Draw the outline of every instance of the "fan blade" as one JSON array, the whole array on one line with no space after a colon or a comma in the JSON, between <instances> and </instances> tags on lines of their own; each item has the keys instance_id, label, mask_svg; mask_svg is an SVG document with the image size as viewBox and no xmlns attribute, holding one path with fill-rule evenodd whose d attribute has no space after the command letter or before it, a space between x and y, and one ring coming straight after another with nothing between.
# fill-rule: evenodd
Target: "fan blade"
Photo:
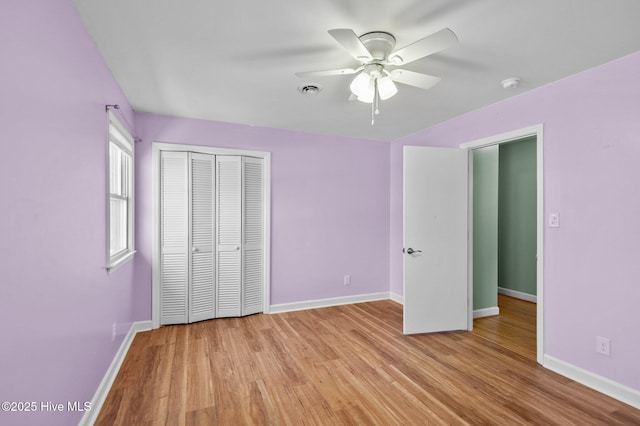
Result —
<instances>
[{"instance_id":1,"label":"fan blade","mask_svg":"<svg viewBox=\"0 0 640 426\"><path fill-rule=\"evenodd\" d=\"M367 62L373 59L370 53L354 32L352 29L333 29L328 31L331 36L357 60L363 62Z\"/></svg>"},{"instance_id":2,"label":"fan blade","mask_svg":"<svg viewBox=\"0 0 640 426\"><path fill-rule=\"evenodd\" d=\"M455 45L458 41L457 37L454 32L446 28L415 42L390 54L388 58L389 62L396 65L406 64L424 57L438 52Z\"/></svg>"},{"instance_id":3,"label":"fan blade","mask_svg":"<svg viewBox=\"0 0 640 426\"><path fill-rule=\"evenodd\" d=\"M406 70L402 69L397 69L390 72L389 74L392 80L396 82L426 90L431 88L437 84L441 79L441 78L411 71Z\"/></svg>"},{"instance_id":4,"label":"fan blade","mask_svg":"<svg viewBox=\"0 0 640 426\"><path fill-rule=\"evenodd\" d=\"M328 70L318 71L298 72L294 74L298 77L319 77L341 75L346 75L353 74L361 70L363 68L361 67L357 69L348 68L342 69Z\"/></svg>"}]
</instances>

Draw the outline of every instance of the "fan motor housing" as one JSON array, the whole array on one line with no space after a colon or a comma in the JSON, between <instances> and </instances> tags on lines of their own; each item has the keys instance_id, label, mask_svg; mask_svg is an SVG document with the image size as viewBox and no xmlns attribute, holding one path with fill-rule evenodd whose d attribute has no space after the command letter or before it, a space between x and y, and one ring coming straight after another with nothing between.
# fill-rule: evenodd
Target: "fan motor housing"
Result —
<instances>
[{"instance_id":1,"label":"fan motor housing","mask_svg":"<svg viewBox=\"0 0 640 426\"><path fill-rule=\"evenodd\" d=\"M359 37L360 41L363 43L374 59L381 61L385 60L395 47L396 41L395 37L391 34L387 32L377 31L366 33Z\"/></svg>"}]
</instances>

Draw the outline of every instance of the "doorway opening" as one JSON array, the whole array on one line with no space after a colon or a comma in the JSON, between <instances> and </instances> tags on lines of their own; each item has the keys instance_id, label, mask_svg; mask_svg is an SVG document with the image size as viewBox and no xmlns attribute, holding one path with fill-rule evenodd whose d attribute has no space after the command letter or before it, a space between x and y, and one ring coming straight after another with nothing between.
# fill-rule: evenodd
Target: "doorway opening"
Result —
<instances>
[{"instance_id":1,"label":"doorway opening","mask_svg":"<svg viewBox=\"0 0 640 426\"><path fill-rule=\"evenodd\" d=\"M498 315L483 317L474 319L474 326L473 333L527 358L536 360L536 304L528 301L501 294L497 294L499 311Z\"/></svg>"},{"instance_id":2,"label":"doorway opening","mask_svg":"<svg viewBox=\"0 0 640 426\"><path fill-rule=\"evenodd\" d=\"M470 175L470 193L469 208L470 214L469 277L473 296L468 303L473 304L474 333L541 363L543 352L543 229L543 152L542 125L540 125L461 145L469 150Z\"/></svg>"}]
</instances>

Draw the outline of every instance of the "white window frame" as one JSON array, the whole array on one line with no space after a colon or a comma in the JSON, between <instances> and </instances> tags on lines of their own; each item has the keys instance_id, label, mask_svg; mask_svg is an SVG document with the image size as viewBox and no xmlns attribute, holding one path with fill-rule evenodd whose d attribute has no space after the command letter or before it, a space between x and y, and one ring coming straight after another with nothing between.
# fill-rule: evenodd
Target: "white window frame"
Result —
<instances>
[{"instance_id":1,"label":"white window frame","mask_svg":"<svg viewBox=\"0 0 640 426\"><path fill-rule=\"evenodd\" d=\"M135 202L134 193L134 175L135 169L134 140L127 129L121 123L109 109L108 111L107 168L107 192L106 196L107 214L106 238L107 244L107 271L111 273L132 259L135 253L134 224L134 206ZM126 200L127 204L126 227L127 232L126 241L126 247L122 250L111 255L111 216L113 212L111 210L111 201L113 197ZM130 156L129 168L126 163L121 165L120 169L122 172L120 179L124 180L125 190L125 195L118 195L112 187L111 164L111 156L110 154L111 144L113 144L125 153Z\"/></svg>"}]
</instances>

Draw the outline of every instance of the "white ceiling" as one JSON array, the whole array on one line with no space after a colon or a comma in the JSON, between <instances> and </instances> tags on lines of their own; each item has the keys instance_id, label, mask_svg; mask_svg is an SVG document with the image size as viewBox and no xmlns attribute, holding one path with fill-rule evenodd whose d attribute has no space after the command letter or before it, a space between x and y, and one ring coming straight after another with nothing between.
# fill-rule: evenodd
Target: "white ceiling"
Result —
<instances>
[{"instance_id":1,"label":"white ceiling","mask_svg":"<svg viewBox=\"0 0 640 426\"><path fill-rule=\"evenodd\" d=\"M132 106L138 111L316 133L390 141L462 114L640 50L640 0L386 0L84 0L73 0L85 24ZM399 48L446 27L452 29L460 39L457 46L406 65L406 69L442 77L442 81L428 92L401 84L397 95L381 103L381 113L372 127L370 121L370 105L348 99L351 76L299 79L294 72L352 67L359 65L326 31L335 28L352 28L358 35L375 30L388 31L396 37ZM296 88L305 83L318 83L324 89L317 95L301 95ZM514 75L522 79L521 88L504 90L499 82Z\"/></svg>"}]
</instances>

